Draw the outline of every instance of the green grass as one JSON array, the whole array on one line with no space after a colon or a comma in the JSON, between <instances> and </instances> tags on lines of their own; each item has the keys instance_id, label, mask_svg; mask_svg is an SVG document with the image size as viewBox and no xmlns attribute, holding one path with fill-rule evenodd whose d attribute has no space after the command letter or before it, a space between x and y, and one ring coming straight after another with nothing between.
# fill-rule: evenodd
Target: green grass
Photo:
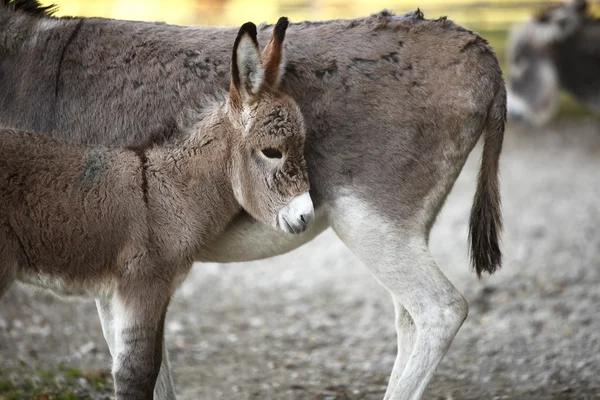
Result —
<instances>
[{"instance_id":1,"label":"green grass","mask_svg":"<svg viewBox=\"0 0 600 400\"><path fill-rule=\"evenodd\" d=\"M0 400L82 400L105 399L112 394L112 384L109 371L105 370L89 370L77 368L60 363L53 369L35 368L22 363L12 369L0 368Z\"/></svg>"}]
</instances>

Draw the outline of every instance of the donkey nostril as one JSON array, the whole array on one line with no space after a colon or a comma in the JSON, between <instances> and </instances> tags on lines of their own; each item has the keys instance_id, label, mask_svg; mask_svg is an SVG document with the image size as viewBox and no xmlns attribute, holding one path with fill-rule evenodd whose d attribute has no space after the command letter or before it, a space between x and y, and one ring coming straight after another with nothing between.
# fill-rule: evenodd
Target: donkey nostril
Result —
<instances>
[{"instance_id":1,"label":"donkey nostril","mask_svg":"<svg viewBox=\"0 0 600 400\"><path fill-rule=\"evenodd\" d=\"M304 215L301 215L300 218L303 223L306 223L306 220Z\"/></svg>"}]
</instances>

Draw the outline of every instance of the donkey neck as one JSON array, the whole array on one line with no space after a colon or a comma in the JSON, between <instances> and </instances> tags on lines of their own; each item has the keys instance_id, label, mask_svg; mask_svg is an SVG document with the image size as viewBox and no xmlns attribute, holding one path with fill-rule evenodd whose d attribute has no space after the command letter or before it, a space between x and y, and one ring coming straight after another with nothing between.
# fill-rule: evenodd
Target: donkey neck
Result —
<instances>
[{"instance_id":1,"label":"donkey neck","mask_svg":"<svg viewBox=\"0 0 600 400\"><path fill-rule=\"evenodd\" d=\"M242 210L234 195L230 175L230 163L233 144L231 124L220 107L182 132L181 137L172 142L146 150L146 161L145 172L148 185L148 197L150 214L157 226L174 225L171 232L180 232L189 239L183 239L187 244L185 251L195 252L221 234L234 217ZM165 217L176 214L178 218Z\"/></svg>"},{"instance_id":2,"label":"donkey neck","mask_svg":"<svg viewBox=\"0 0 600 400\"><path fill-rule=\"evenodd\" d=\"M199 190L205 191L216 185L224 185L231 188L230 169L233 144L233 127L226 114L225 106L219 106L194 119L187 127L181 128L181 135L176 135L176 139L157 148L155 152L157 159L161 159L166 170L173 176L186 181L190 187L199 186Z\"/></svg>"}]
</instances>

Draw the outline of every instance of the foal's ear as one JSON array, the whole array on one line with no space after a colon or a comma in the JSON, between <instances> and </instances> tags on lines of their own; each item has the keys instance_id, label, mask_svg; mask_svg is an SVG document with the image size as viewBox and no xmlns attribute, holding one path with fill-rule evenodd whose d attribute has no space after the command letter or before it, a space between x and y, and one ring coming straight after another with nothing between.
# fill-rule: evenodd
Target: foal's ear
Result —
<instances>
[{"instance_id":1,"label":"foal's ear","mask_svg":"<svg viewBox=\"0 0 600 400\"><path fill-rule=\"evenodd\" d=\"M287 17L281 17L275 26L269 42L264 49L262 53L262 58L265 69L265 82L273 88L275 88L279 85L280 79L284 71L284 65L283 56L284 48L283 44L287 28L289 24Z\"/></svg>"},{"instance_id":2,"label":"foal's ear","mask_svg":"<svg viewBox=\"0 0 600 400\"><path fill-rule=\"evenodd\" d=\"M240 28L233 47L231 70L231 82L230 95L240 101L245 103L252 96L257 94L264 81L265 75L258 46L256 25L251 22L247 22Z\"/></svg>"}]
</instances>

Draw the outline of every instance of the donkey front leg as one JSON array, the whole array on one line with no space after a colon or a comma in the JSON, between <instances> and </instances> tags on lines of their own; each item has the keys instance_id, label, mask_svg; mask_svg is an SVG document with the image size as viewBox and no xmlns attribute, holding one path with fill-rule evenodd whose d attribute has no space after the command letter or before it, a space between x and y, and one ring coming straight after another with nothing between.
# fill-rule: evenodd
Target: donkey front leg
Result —
<instances>
[{"instance_id":1,"label":"donkey front leg","mask_svg":"<svg viewBox=\"0 0 600 400\"><path fill-rule=\"evenodd\" d=\"M130 285L119 288L112 299L112 307L114 322L115 349L113 353L113 371L117 400L143 400L152 399L162 362L164 321L170 297L170 288L166 285L149 284L143 285L141 281Z\"/></svg>"},{"instance_id":2,"label":"donkey front leg","mask_svg":"<svg viewBox=\"0 0 600 400\"><path fill-rule=\"evenodd\" d=\"M115 344L114 320L113 316L112 307L112 301L110 297L104 297L100 298L96 298L95 301L97 309L101 324L103 335L108 346L111 356L114 360L116 351Z\"/></svg>"},{"instance_id":3,"label":"donkey front leg","mask_svg":"<svg viewBox=\"0 0 600 400\"><path fill-rule=\"evenodd\" d=\"M12 273L13 272L0 270L0 300L2 299L5 294L10 288L12 285L14 281L14 277ZM0 266L1 269L4 266Z\"/></svg>"},{"instance_id":4,"label":"donkey front leg","mask_svg":"<svg viewBox=\"0 0 600 400\"><path fill-rule=\"evenodd\" d=\"M0 256L3 258L0 262L0 300L10 288L14 282L16 278L17 263L11 262L10 259L11 257L4 252L0 252ZM4 245L5 249L8 246Z\"/></svg>"},{"instance_id":5,"label":"donkey front leg","mask_svg":"<svg viewBox=\"0 0 600 400\"><path fill-rule=\"evenodd\" d=\"M165 339L163 334L162 351L162 357L160 369L158 377L156 383L154 391L154 400L176 400L176 396L170 366L168 352L165 345Z\"/></svg>"},{"instance_id":6,"label":"donkey front leg","mask_svg":"<svg viewBox=\"0 0 600 400\"><path fill-rule=\"evenodd\" d=\"M389 221L382 217L358 200L342 203L342 207L337 207L332 219L332 225L337 234L344 242L372 271L380 283L391 292L396 308L396 326L398 333L398 353L386 395L385 400L416 400L421 398L438 365L447 351L454 337L467 315L468 306L464 298L438 268L430 254L423 233L425 229L416 229L405 221ZM403 223L411 227L403 229Z\"/></svg>"},{"instance_id":7,"label":"donkey front leg","mask_svg":"<svg viewBox=\"0 0 600 400\"><path fill-rule=\"evenodd\" d=\"M154 390L154 399L159 400L176 400L176 396L169 363L168 355L163 336L162 353L162 358L160 370ZM115 344L114 320L113 316L111 300L106 298L96 299L96 304L102 327L104 336L109 348L111 355L114 360L116 351Z\"/></svg>"}]
</instances>

